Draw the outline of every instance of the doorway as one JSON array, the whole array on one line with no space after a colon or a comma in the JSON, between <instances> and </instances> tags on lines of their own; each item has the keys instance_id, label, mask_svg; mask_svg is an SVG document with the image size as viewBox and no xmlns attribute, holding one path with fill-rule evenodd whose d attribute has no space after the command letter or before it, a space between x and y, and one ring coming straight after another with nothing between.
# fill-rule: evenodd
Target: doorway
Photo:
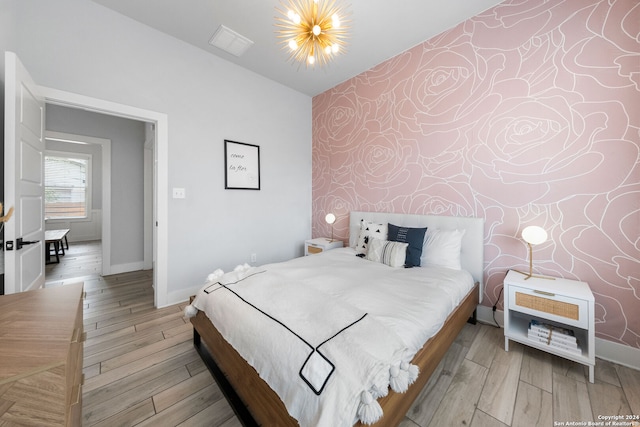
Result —
<instances>
[{"instance_id":1,"label":"doorway","mask_svg":"<svg viewBox=\"0 0 640 427\"><path fill-rule=\"evenodd\" d=\"M153 195L152 156L145 153L154 149L154 137L151 125L140 121L55 105L47 105L46 109L45 156L45 172L49 185L45 200L46 230L67 230L66 239L72 242L102 241L102 260L99 272L91 271L99 260L92 256L87 260L91 265L78 263L83 271L106 275L153 269L152 252L153 241L152 228ZM53 262L65 264L63 275L76 266L68 266L76 257L54 257ZM72 172L81 161L86 170L82 178L73 180ZM49 267L46 283L55 280L61 265ZM67 212L70 205L74 209L82 203L84 210ZM71 203L70 197L75 197L75 203ZM65 173L62 168L72 169ZM56 181L64 187L55 186Z\"/></svg>"},{"instance_id":2,"label":"doorway","mask_svg":"<svg viewBox=\"0 0 640 427\"><path fill-rule=\"evenodd\" d=\"M40 92L44 97L47 104L57 105L88 110L102 114L131 119L149 123L154 136L152 147L153 154L149 157L153 172L153 212L152 219L153 249L151 253L155 254L152 262L154 290L154 305L159 308L168 305L167 283L168 265L168 214L167 210L168 202L168 119L166 114L151 111L90 97L44 87L40 87Z\"/></svg>"}]
</instances>

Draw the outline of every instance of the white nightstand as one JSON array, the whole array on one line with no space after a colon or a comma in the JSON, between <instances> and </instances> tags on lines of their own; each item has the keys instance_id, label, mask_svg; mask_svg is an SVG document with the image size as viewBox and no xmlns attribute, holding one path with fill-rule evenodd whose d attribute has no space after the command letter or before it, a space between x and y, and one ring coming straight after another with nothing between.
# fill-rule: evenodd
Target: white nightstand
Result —
<instances>
[{"instance_id":1,"label":"white nightstand","mask_svg":"<svg viewBox=\"0 0 640 427\"><path fill-rule=\"evenodd\" d=\"M326 251L331 249L343 247L343 242L339 240L333 240L326 238L314 238L316 239L305 240L305 256L308 255L315 254Z\"/></svg>"},{"instance_id":2,"label":"white nightstand","mask_svg":"<svg viewBox=\"0 0 640 427\"><path fill-rule=\"evenodd\" d=\"M589 381L594 383L595 350L594 297L587 283L558 278L554 280L532 277L528 279L521 273L510 270L504 281L504 319L505 351L508 351L510 339L588 366L589 370ZM572 331L577 340L580 351L572 351L569 346L565 346L558 339L549 344L545 339L538 339L542 334L529 338L529 327L532 320L558 328Z\"/></svg>"}]
</instances>

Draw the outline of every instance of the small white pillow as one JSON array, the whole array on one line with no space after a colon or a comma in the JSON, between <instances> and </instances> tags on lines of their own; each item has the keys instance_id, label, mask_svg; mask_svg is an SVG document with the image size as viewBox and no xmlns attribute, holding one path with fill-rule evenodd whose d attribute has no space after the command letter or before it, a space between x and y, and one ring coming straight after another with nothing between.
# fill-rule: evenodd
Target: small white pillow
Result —
<instances>
[{"instance_id":1,"label":"small white pillow","mask_svg":"<svg viewBox=\"0 0 640 427\"><path fill-rule=\"evenodd\" d=\"M357 243L356 244L355 250L357 254L367 254L367 249L368 245L373 238L384 240L387 240L388 228L387 224L376 223L362 219L360 225L360 231Z\"/></svg>"},{"instance_id":2,"label":"small white pillow","mask_svg":"<svg viewBox=\"0 0 640 427\"><path fill-rule=\"evenodd\" d=\"M406 251L409 243L395 242L374 238L369 241L368 250L366 255L366 259L376 262L383 263L395 268L402 267L405 265Z\"/></svg>"},{"instance_id":3,"label":"small white pillow","mask_svg":"<svg viewBox=\"0 0 640 427\"><path fill-rule=\"evenodd\" d=\"M462 269L460 260L461 242L466 230L446 230L434 229L428 228L421 259L421 266L426 267L444 267L458 270Z\"/></svg>"}]
</instances>

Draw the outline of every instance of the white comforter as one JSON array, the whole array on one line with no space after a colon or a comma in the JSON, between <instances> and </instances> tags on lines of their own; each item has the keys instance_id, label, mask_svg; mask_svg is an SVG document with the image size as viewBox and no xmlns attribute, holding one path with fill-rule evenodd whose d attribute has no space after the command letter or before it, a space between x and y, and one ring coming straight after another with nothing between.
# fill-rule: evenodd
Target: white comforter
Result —
<instances>
[{"instance_id":1,"label":"white comforter","mask_svg":"<svg viewBox=\"0 0 640 427\"><path fill-rule=\"evenodd\" d=\"M470 273L443 268L428 268L396 269L357 257L352 248L343 248L285 262L249 268L241 268L226 274L216 271L197 295L192 305L206 314L222 335L260 375L280 397L289 412L303 426L352 426L355 421L374 422L381 414L375 399L385 394L390 384L394 390L402 392L417 373L407 364L428 339L441 328L448 315L460 302L474 285Z\"/></svg>"}]
</instances>

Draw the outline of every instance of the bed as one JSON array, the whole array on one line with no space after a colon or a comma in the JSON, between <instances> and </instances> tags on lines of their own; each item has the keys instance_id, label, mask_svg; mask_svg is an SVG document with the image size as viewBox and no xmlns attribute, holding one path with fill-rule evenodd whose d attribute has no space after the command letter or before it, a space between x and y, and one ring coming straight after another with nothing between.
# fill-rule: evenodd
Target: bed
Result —
<instances>
[{"instance_id":1,"label":"bed","mask_svg":"<svg viewBox=\"0 0 640 427\"><path fill-rule=\"evenodd\" d=\"M256 267L242 266L232 272L224 273L218 270L212 274L187 310L194 328L194 344L218 381L245 425L288 426L305 425L358 425L367 424L390 426L399 424L441 359L468 319L473 318L482 294L484 220L475 218L360 212L350 214L350 247L285 262ZM363 224L395 224L394 234L427 227L427 240L437 242L438 236L456 234L458 245L439 246L435 257L420 259L427 264L450 250L456 252L460 270L439 267L392 268L388 266L395 250L406 249L406 244L385 242L389 230L384 230L385 239L368 234L362 249ZM320 325L301 320L301 314L312 311L323 313L327 316ZM420 288L420 297L412 297L407 292L423 281L435 281L433 288ZM397 298L402 302L402 310L393 310L378 301ZM334 330L339 331L318 346L319 340ZM392 311L410 313L398 318L388 315ZM424 323L415 320L433 316L441 317ZM280 350L286 347L288 359L282 361ZM359 336L376 336L364 344ZM312 302L307 308L297 310L306 300ZM388 296L389 283L393 283L393 297ZM447 282L448 278L461 284L459 288ZM436 300L436 292L444 295L444 301ZM375 250L384 247L380 259ZM421 299L426 306L412 304ZM379 284L377 277L389 277ZM365 251L364 256L356 257L356 253ZM350 355L348 360L337 351Z\"/></svg>"}]
</instances>

